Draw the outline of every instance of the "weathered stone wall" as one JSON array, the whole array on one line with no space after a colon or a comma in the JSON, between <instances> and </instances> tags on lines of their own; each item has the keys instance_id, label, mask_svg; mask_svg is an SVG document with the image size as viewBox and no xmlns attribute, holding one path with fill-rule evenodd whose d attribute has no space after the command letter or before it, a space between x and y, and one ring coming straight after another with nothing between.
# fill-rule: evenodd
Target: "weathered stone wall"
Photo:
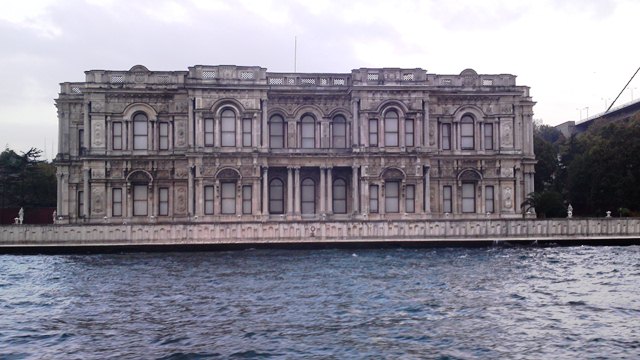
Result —
<instances>
[{"instance_id":1,"label":"weathered stone wall","mask_svg":"<svg viewBox=\"0 0 640 360\"><path fill-rule=\"evenodd\" d=\"M404 241L429 243L446 242L548 240L640 239L640 218L603 218L599 219L565 219L543 220L532 219L415 221L302 221L292 222L288 221L182 224L83 225L49 225L45 226L27 225L0 226L0 247L23 246L109 246L142 245L250 244L361 242L400 242Z\"/></svg>"}]
</instances>

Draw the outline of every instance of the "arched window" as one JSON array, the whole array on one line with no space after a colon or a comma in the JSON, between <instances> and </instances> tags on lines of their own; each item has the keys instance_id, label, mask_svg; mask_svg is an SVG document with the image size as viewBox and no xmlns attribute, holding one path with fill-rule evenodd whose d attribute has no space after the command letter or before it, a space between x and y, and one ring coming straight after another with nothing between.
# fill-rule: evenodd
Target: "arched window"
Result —
<instances>
[{"instance_id":1,"label":"arched window","mask_svg":"<svg viewBox=\"0 0 640 360\"><path fill-rule=\"evenodd\" d=\"M275 115L271 117L269 125L270 144L270 148L278 149L280 148L284 148L285 143L284 138L285 140L285 126L284 119L279 115Z\"/></svg>"},{"instance_id":2,"label":"arched window","mask_svg":"<svg viewBox=\"0 0 640 360\"><path fill-rule=\"evenodd\" d=\"M339 214L345 214L347 211L347 188L345 179L337 178L333 183L333 187L332 191L333 195L333 209L334 213Z\"/></svg>"},{"instance_id":3,"label":"arched window","mask_svg":"<svg viewBox=\"0 0 640 360\"><path fill-rule=\"evenodd\" d=\"M315 119L309 115L304 115L301 121L301 148L315 148Z\"/></svg>"},{"instance_id":4,"label":"arched window","mask_svg":"<svg viewBox=\"0 0 640 360\"><path fill-rule=\"evenodd\" d=\"M393 111L388 111L385 115L384 120L385 146L399 146L398 140L399 136L399 120L397 112Z\"/></svg>"},{"instance_id":5,"label":"arched window","mask_svg":"<svg viewBox=\"0 0 640 360\"><path fill-rule=\"evenodd\" d=\"M332 148L347 148L347 136L346 121L343 116L339 115L339 116L334 117L332 125Z\"/></svg>"},{"instance_id":6,"label":"arched window","mask_svg":"<svg viewBox=\"0 0 640 360\"><path fill-rule=\"evenodd\" d=\"M282 180L276 178L271 181L269 185L269 212L272 214L284 214L284 184Z\"/></svg>"},{"instance_id":7,"label":"arched window","mask_svg":"<svg viewBox=\"0 0 640 360\"><path fill-rule=\"evenodd\" d=\"M226 147L232 147L236 145L236 115L232 110L226 109L221 114L221 146Z\"/></svg>"},{"instance_id":8,"label":"arched window","mask_svg":"<svg viewBox=\"0 0 640 360\"><path fill-rule=\"evenodd\" d=\"M302 181L301 186L301 210L302 214L315 214L315 182L311 178L307 178Z\"/></svg>"},{"instance_id":9,"label":"arched window","mask_svg":"<svg viewBox=\"0 0 640 360\"><path fill-rule=\"evenodd\" d=\"M146 114L142 113L136 113L133 118L133 146L134 150L139 150L148 149L148 118Z\"/></svg>"},{"instance_id":10,"label":"arched window","mask_svg":"<svg viewBox=\"0 0 640 360\"><path fill-rule=\"evenodd\" d=\"M460 126L461 150L470 150L474 149L474 118L469 114L463 116L460 122Z\"/></svg>"}]
</instances>

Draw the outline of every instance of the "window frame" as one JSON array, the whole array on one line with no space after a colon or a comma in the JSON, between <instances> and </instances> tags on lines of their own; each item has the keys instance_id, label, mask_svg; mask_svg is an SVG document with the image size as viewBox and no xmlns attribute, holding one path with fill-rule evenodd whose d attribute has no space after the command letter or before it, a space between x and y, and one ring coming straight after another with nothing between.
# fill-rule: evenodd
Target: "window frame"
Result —
<instances>
[{"instance_id":1,"label":"window frame","mask_svg":"<svg viewBox=\"0 0 640 360\"><path fill-rule=\"evenodd\" d=\"M252 185L243 185L242 188L242 213L246 215L248 215L252 214L252 199L253 195L252 190Z\"/></svg>"},{"instance_id":2,"label":"window frame","mask_svg":"<svg viewBox=\"0 0 640 360\"><path fill-rule=\"evenodd\" d=\"M149 135L149 118L146 113L138 112L133 117L132 126L133 124L133 150L149 150L149 143L148 139ZM144 117L144 120L141 118Z\"/></svg>"},{"instance_id":3,"label":"window frame","mask_svg":"<svg viewBox=\"0 0 640 360\"><path fill-rule=\"evenodd\" d=\"M408 147L415 147L415 123L414 119L405 119L405 146Z\"/></svg>"},{"instance_id":4,"label":"window frame","mask_svg":"<svg viewBox=\"0 0 640 360\"><path fill-rule=\"evenodd\" d=\"M493 137L493 123L486 123L485 122L483 131L484 139L484 149L487 150L494 150Z\"/></svg>"},{"instance_id":5,"label":"window frame","mask_svg":"<svg viewBox=\"0 0 640 360\"><path fill-rule=\"evenodd\" d=\"M159 187L158 190L158 215L161 216L168 216L169 214L169 188L167 187Z\"/></svg>"},{"instance_id":6,"label":"window frame","mask_svg":"<svg viewBox=\"0 0 640 360\"><path fill-rule=\"evenodd\" d=\"M311 177L306 177L301 181L300 186L300 207L301 215L311 215L315 214L317 209L316 204L316 183ZM308 206L313 210L308 212L306 206Z\"/></svg>"},{"instance_id":7,"label":"window frame","mask_svg":"<svg viewBox=\"0 0 640 360\"><path fill-rule=\"evenodd\" d=\"M253 142L252 138L253 132L252 130L253 122L251 118L243 118L242 121L242 146L245 147L251 147L253 146Z\"/></svg>"},{"instance_id":8,"label":"window frame","mask_svg":"<svg viewBox=\"0 0 640 360\"><path fill-rule=\"evenodd\" d=\"M407 184L405 187L405 212L410 213L415 213L416 211L415 205L416 203L416 186L413 184Z\"/></svg>"},{"instance_id":9,"label":"window frame","mask_svg":"<svg viewBox=\"0 0 640 360\"><path fill-rule=\"evenodd\" d=\"M214 202L215 191L213 185L206 185L203 190L204 194L204 199L203 203L204 209L204 214L207 215L213 215L215 211L213 210L215 209Z\"/></svg>"},{"instance_id":10,"label":"window frame","mask_svg":"<svg viewBox=\"0 0 640 360\"><path fill-rule=\"evenodd\" d=\"M385 181L385 213L400 213L400 200L401 196L400 192L401 188L401 181ZM391 200L395 200L395 207L391 207L392 203ZM391 191L393 189L395 189L395 194L393 197Z\"/></svg>"},{"instance_id":11,"label":"window frame","mask_svg":"<svg viewBox=\"0 0 640 360\"><path fill-rule=\"evenodd\" d=\"M443 202L443 213L452 213L453 211L453 189L451 185L447 185L443 186L443 192L442 196Z\"/></svg>"},{"instance_id":12,"label":"window frame","mask_svg":"<svg viewBox=\"0 0 640 360\"><path fill-rule=\"evenodd\" d=\"M286 147L285 144L286 135L285 126L286 122L282 116L277 114L270 117L269 122L269 148L274 149L283 149ZM274 146L274 140L277 140L281 141L281 146ZM281 134L274 134L273 130L280 128Z\"/></svg>"},{"instance_id":13,"label":"window frame","mask_svg":"<svg viewBox=\"0 0 640 360\"><path fill-rule=\"evenodd\" d=\"M332 205L333 213L338 214L346 214L348 210L348 206L347 199L348 198L347 193L348 189L346 180L342 178L337 178L333 180L332 189ZM339 188L343 188L343 197L339 197ZM337 204L342 204L344 205L340 206Z\"/></svg>"},{"instance_id":14,"label":"window frame","mask_svg":"<svg viewBox=\"0 0 640 360\"><path fill-rule=\"evenodd\" d=\"M204 121L204 146L207 147L213 147L215 144L215 130L214 132L215 124L215 120L212 118L205 118Z\"/></svg>"},{"instance_id":15,"label":"window frame","mask_svg":"<svg viewBox=\"0 0 640 360\"><path fill-rule=\"evenodd\" d=\"M236 118L236 112L228 108L223 110L220 114L220 147L236 147L236 135L237 131ZM232 113L232 116L228 115ZM228 126L233 125L230 127Z\"/></svg>"},{"instance_id":16,"label":"window frame","mask_svg":"<svg viewBox=\"0 0 640 360\"><path fill-rule=\"evenodd\" d=\"M398 113L394 110L390 110L385 113L384 120L384 147L399 147L399 128L400 122ZM389 126L395 123L395 130ZM389 139L394 140L391 145ZM393 116L390 115L393 114Z\"/></svg>"},{"instance_id":17,"label":"window frame","mask_svg":"<svg viewBox=\"0 0 640 360\"><path fill-rule=\"evenodd\" d=\"M236 206L237 186L235 181L224 181L220 183L220 214L225 215L235 215L237 212Z\"/></svg>"},{"instance_id":18,"label":"window frame","mask_svg":"<svg viewBox=\"0 0 640 360\"><path fill-rule=\"evenodd\" d=\"M112 150L123 150L123 123L119 121L117 122L113 122L112 125Z\"/></svg>"},{"instance_id":19,"label":"window frame","mask_svg":"<svg viewBox=\"0 0 640 360\"><path fill-rule=\"evenodd\" d=\"M282 179L278 178L273 178L269 183L269 190L268 199L269 203L268 206L269 210L269 214L285 214L285 206L284 202L285 200L285 183ZM280 188L280 196L276 197L274 193L274 188ZM274 205L278 205L279 209L274 210Z\"/></svg>"},{"instance_id":20,"label":"window frame","mask_svg":"<svg viewBox=\"0 0 640 360\"><path fill-rule=\"evenodd\" d=\"M347 148L347 124L346 119L343 115L338 115L333 118L332 125L332 140L331 144L332 148L341 148L339 149ZM336 130L341 129L341 134ZM339 145L340 142L343 145Z\"/></svg>"},{"instance_id":21,"label":"window frame","mask_svg":"<svg viewBox=\"0 0 640 360\"><path fill-rule=\"evenodd\" d=\"M300 123L300 148L307 149L311 149L316 148L316 119L312 116L307 114L302 117ZM313 146L309 146L312 142ZM309 136L310 133L313 136Z\"/></svg>"},{"instance_id":22,"label":"window frame","mask_svg":"<svg viewBox=\"0 0 640 360\"><path fill-rule=\"evenodd\" d=\"M379 145L379 136L378 119L369 119L369 146L372 147L378 147Z\"/></svg>"},{"instance_id":23,"label":"window frame","mask_svg":"<svg viewBox=\"0 0 640 360\"><path fill-rule=\"evenodd\" d=\"M78 190L77 193L78 199L77 204L78 218L84 218L84 205L85 207L84 200L84 191L82 190Z\"/></svg>"},{"instance_id":24,"label":"window frame","mask_svg":"<svg viewBox=\"0 0 640 360\"><path fill-rule=\"evenodd\" d=\"M461 191L461 197L462 207L461 212L467 214L472 213L476 213L476 183L474 182L462 182ZM469 202L472 204L472 208L470 207ZM471 191L471 193L468 192Z\"/></svg>"},{"instance_id":25,"label":"window frame","mask_svg":"<svg viewBox=\"0 0 640 360\"><path fill-rule=\"evenodd\" d=\"M495 189L493 185L487 185L489 186L485 186L485 212L491 213L495 213Z\"/></svg>"},{"instance_id":26,"label":"window frame","mask_svg":"<svg viewBox=\"0 0 640 360\"><path fill-rule=\"evenodd\" d=\"M147 184L132 184L132 196L133 216L148 216L149 214L148 204L149 194L149 189ZM141 191L142 188L145 191Z\"/></svg>"},{"instance_id":27,"label":"window frame","mask_svg":"<svg viewBox=\"0 0 640 360\"><path fill-rule=\"evenodd\" d=\"M371 184L370 186L369 184L369 212L372 213L379 213L379 185L375 184Z\"/></svg>"},{"instance_id":28,"label":"window frame","mask_svg":"<svg viewBox=\"0 0 640 360\"><path fill-rule=\"evenodd\" d=\"M159 122L158 125L158 135L159 139L158 144L158 149L161 150L169 150L169 123L167 122ZM163 128L164 130L164 135L163 132Z\"/></svg>"},{"instance_id":29,"label":"window frame","mask_svg":"<svg viewBox=\"0 0 640 360\"><path fill-rule=\"evenodd\" d=\"M462 116L460 123L460 150L475 150L475 121L474 117L468 114ZM470 129L470 134L468 133Z\"/></svg>"},{"instance_id":30,"label":"window frame","mask_svg":"<svg viewBox=\"0 0 640 360\"><path fill-rule=\"evenodd\" d=\"M122 188L112 188L111 191L111 217L121 217L122 215ZM117 193L118 195L115 194Z\"/></svg>"},{"instance_id":31,"label":"window frame","mask_svg":"<svg viewBox=\"0 0 640 360\"><path fill-rule=\"evenodd\" d=\"M451 140L452 140L451 132L452 128L451 123L442 123L441 126L441 149L444 150L451 150L452 148Z\"/></svg>"}]
</instances>

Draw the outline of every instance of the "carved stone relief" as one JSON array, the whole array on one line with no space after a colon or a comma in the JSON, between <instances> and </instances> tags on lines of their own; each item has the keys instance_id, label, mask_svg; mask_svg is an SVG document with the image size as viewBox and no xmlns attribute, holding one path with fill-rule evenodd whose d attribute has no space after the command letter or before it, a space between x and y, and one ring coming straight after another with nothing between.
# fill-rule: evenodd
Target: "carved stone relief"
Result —
<instances>
[{"instance_id":1,"label":"carved stone relief","mask_svg":"<svg viewBox=\"0 0 640 360\"><path fill-rule=\"evenodd\" d=\"M507 186L508 187L505 187L503 191L504 207L506 209L511 209L513 205L512 196L512 191L511 187Z\"/></svg>"},{"instance_id":2,"label":"carved stone relief","mask_svg":"<svg viewBox=\"0 0 640 360\"><path fill-rule=\"evenodd\" d=\"M506 147L510 147L513 146L513 137L512 124L508 121L503 121L505 122L501 122L500 129L501 139L501 144Z\"/></svg>"},{"instance_id":3,"label":"carved stone relief","mask_svg":"<svg viewBox=\"0 0 640 360\"><path fill-rule=\"evenodd\" d=\"M185 147L186 145L186 122L182 121L178 121L175 123L176 129L176 143L177 147Z\"/></svg>"},{"instance_id":4,"label":"carved stone relief","mask_svg":"<svg viewBox=\"0 0 640 360\"><path fill-rule=\"evenodd\" d=\"M177 187L176 190L176 205L175 209L176 213L181 214L185 214L186 212L187 205L186 201L187 197L187 191L185 187Z\"/></svg>"},{"instance_id":5,"label":"carved stone relief","mask_svg":"<svg viewBox=\"0 0 640 360\"><path fill-rule=\"evenodd\" d=\"M92 190L92 197L91 195L93 202L92 207L93 213L100 215L104 213L104 193L103 189L102 189L95 187Z\"/></svg>"},{"instance_id":6,"label":"carved stone relief","mask_svg":"<svg viewBox=\"0 0 640 360\"><path fill-rule=\"evenodd\" d=\"M92 122L93 128L93 136L92 138L93 142L92 146L95 147L103 147L104 145L104 125L103 121L94 121L96 122Z\"/></svg>"}]
</instances>

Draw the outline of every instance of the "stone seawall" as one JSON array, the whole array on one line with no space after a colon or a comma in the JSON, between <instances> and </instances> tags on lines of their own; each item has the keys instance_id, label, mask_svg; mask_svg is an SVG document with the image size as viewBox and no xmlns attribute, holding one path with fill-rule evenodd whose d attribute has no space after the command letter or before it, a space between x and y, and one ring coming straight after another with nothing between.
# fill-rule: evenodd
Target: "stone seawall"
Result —
<instances>
[{"instance_id":1,"label":"stone seawall","mask_svg":"<svg viewBox=\"0 0 640 360\"><path fill-rule=\"evenodd\" d=\"M556 219L548 220L526 219L482 220L446 220L356 221L279 221L224 223L214 223L98 225L13 225L0 227L0 249L24 248L105 247L142 247L146 246L235 245L256 245L263 246L356 243L406 243L430 245L455 243L460 245L477 243L506 241L523 242L591 243L595 242L622 241L633 244L640 243L640 218L600 218L596 219Z\"/></svg>"}]
</instances>

